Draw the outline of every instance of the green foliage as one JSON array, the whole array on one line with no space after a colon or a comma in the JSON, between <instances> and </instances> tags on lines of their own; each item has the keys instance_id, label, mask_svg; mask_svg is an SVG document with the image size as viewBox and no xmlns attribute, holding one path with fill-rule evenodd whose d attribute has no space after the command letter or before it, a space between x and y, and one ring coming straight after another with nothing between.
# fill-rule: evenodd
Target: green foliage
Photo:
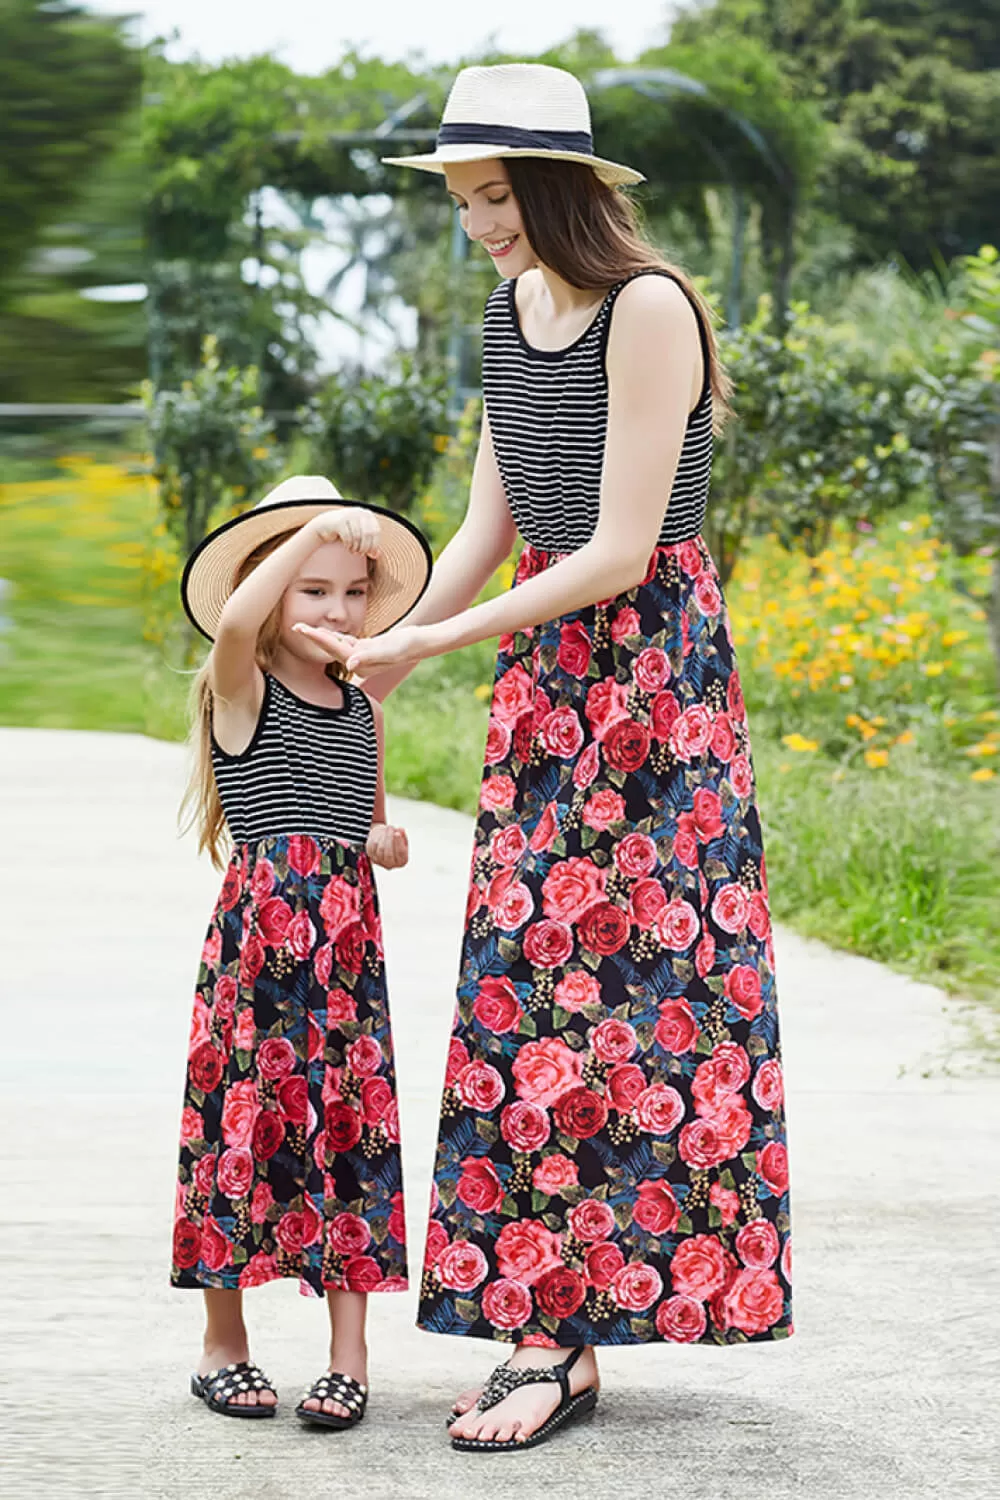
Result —
<instances>
[{"instance_id":1,"label":"green foliage","mask_svg":"<svg viewBox=\"0 0 1000 1500\"><path fill-rule=\"evenodd\" d=\"M329 475L345 495L405 512L409 510L419 490L427 483L437 457L447 447L447 391L444 381L404 358L390 378L359 374L331 378L302 415L302 430L310 444L312 466Z\"/></svg>"},{"instance_id":2,"label":"green foliage","mask_svg":"<svg viewBox=\"0 0 1000 1500\"><path fill-rule=\"evenodd\" d=\"M243 370L221 367L214 339L205 339L201 368L177 390L155 390L149 381L143 387L161 506L166 526L183 556L189 554L212 526L224 519L224 512L242 510L247 496L257 496L280 470L280 459L273 447L273 427L257 403L257 371L253 366Z\"/></svg>"}]
</instances>

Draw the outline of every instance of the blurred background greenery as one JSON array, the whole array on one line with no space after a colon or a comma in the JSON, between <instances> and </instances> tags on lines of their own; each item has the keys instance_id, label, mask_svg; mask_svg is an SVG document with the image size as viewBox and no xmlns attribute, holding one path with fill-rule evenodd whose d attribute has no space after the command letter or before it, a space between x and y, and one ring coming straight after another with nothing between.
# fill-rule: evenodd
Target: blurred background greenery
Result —
<instances>
[{"instance_id":1,"label":"blurred background greenery","mask_svg":"<svg viewBox=\"0 0 1000 1500\"><path fill-rule=\"evenodd\" d=\"M996 810L1000 636L1000 236L1000 30L995 2L712 0L676 12L662 45L625 61L597 34L581 31L539 58L572 68L588 87L601 151L639 166L650 180L637 194L652 240L697 277L718 310L722 349L736 384L736 418L721 441L707 534L726 581L750 708L777 915L808 932L958 989L993 995L1000 967L994 905L1000 870ZM203 533L289 471L328 471L345 491L409 512L440 550L462 518L478 427L478 324L494 271L466 250L439 181L381 167L380 153L418 149L432 134L453 69L346 54L332 70L304 76L269 55L216 64L168 61L162 44L136 48L123 24L63 3L0 0L0 588L0 723L184 736L187 685L199 655L176 601L180 560ZM487 644L423 666L389 702L389 776L394 791L463 809L475 807L493 658ZM331 318L354 339L331 357ZM509 587L509 563L489 588ZM316 254L329 268L317 290Z\"/></svg>"}]
</instances>

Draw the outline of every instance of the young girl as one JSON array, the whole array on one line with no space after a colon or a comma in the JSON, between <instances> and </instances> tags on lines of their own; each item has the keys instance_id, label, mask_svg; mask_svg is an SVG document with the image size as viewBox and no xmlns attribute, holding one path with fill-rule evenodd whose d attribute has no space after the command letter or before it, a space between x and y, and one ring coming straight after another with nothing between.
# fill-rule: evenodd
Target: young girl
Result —
<instances>
[{"instance_id":1,"label":"young girl","mask_svg":"<svg viewBox=\"0 0 1000 1500\"><path fill-rule=\"evenodd\" d=\"M274 1417L278 1395L249 1355L242 1290L281 1277L298 1277L303 1293L327 1297L331 1328L330 1366L296 1409L301 1420L343 1429L363 1419L367 1397L365 1323L368 1292L406 1289L405 1236L397 1103L381 929L371 863L392 869L407 863L406 835L385 822L382 712L301 630L316 626L352 637L385 629L410 610L428 582L429 554L423 538L400 517L347 503L327 480L301 476L284 482L258 506L205 538L186 566L181 593L190 619L214 644L196 683L196 764L186 800L195 812L201 843L221 869L223 839L233 846L198 974L182 1123L172 1276L174 1286L203 1289L206 1308L205 1348L190 1387L215 1413L244 1418Z\"/></svg>"}]
</instances>

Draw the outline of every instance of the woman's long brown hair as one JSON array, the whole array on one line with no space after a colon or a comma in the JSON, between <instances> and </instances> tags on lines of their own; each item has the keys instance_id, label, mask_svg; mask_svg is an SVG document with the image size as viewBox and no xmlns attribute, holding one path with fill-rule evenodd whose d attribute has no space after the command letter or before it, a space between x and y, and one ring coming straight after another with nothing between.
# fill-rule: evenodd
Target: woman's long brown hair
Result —
<instances>
[{"instance_id":1,"label":"woman's long brown hair","mask_svg":"<svg viewBox=\"0 0 1000 1500\"><path fill-rule=\"evenodd\" d=\"M602 290L643 269L668 271L690 298L703 331L708 357L708 377L713 397L713 419L716 432L721 431L728 415L732 386L719 358L710 307L684 272L661 256L642 233L635 205L621 190L606 185L586 164L552 159L508 157L504 160L529 240L540 261L574 287Z\"/></svg>"}]
</instances>

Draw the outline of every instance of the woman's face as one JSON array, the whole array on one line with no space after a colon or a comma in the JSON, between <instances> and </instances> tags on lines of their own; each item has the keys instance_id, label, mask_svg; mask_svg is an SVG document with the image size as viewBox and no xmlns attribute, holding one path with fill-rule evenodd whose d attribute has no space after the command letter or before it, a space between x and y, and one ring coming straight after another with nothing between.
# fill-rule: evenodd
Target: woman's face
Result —
<instances>
[{"instance_id":1,"label":"woman's face","mask_svg":"<svg viewBox=\"0 0 1000 1500\"><path fill-rule=\"evenodd\" d=\"M280 638L282 646L296 656L309 661L329 661L328 656L314 643L291 628L296 624L302 623L354 636L363 634L370 583L367 558L352 552L337 541L320 545L304 563L299 574L286 589L282 600Z\"/></svg>"},{"instance_id":2,"label":"woman's face","mask_svg":"<svg viewBox=\"0 0 1000 1500\"><path fill-rule=\"evenodd\" d=\"M482 245L503 277L515 278L536 264L537 258L527 239L518 203L514 195L506 168L500 159L490 161L450 164L445 174L449 193L455 201L463 229L470 239Z\"/></svg>"}]
</instances>

